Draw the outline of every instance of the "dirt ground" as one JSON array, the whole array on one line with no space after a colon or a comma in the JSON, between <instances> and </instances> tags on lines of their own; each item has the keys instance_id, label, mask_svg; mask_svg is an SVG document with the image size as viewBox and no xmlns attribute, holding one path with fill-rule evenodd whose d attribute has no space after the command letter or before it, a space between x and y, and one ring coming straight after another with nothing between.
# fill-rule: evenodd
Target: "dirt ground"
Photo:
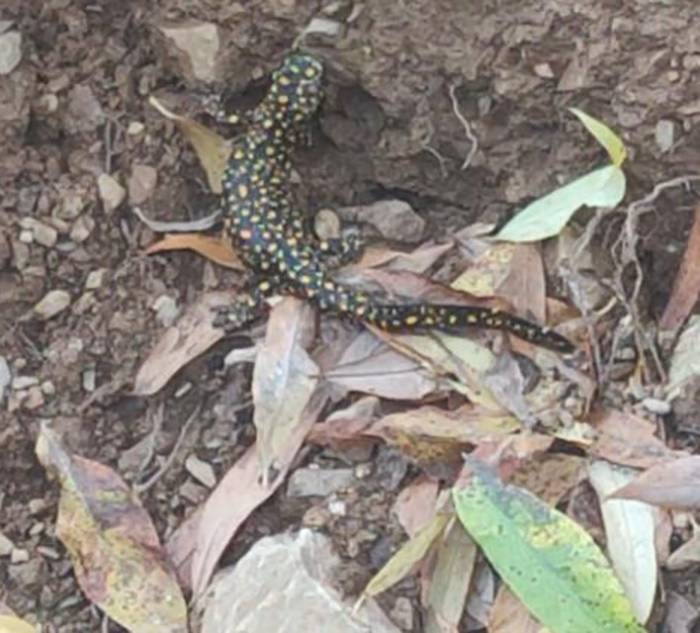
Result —
<instances>
[{"instance_id":1,"label":"dirt ground","mask_svg":"<svg viewBox=\"0 0 700 633\"><path fill-rule=\"evenodd\" d=\"M252 439L249 409L238 406L248 398L250 370L223 366L223 356L246 337L229 338L181 371L160 394L144 399L130 395L130 384L167 323L205 289L226 288L235 283L232 273L186 251L148 258L143 251L157 237L132 214L132 205L159 219L189 219L206 214L212 201L194 154L174 128L147 104L149 94L168 95L183 111L203 117L217 94L227 106L256 102L266 78L313 16L324 15L343 24L337 36L313 36L314 49L328 67L327 95L309 145L301 150L296 163L302 179L296 191L310 212L390 198L406 200L428 223L425 237L439 239L475 222L502 222L529 201L604 161L603 153L565 109L576 106L618 130L630 150L628 200L640 199L658 183L697 171L700 160L700 8L693 2L534 0L413 0L359 3L312 0L175 1L3 0L0 4L0 30L21 32L21 62L0 80L0 349L16 383L7 389L0 413L0 532L28 556L0 559L0 598L18 613L33 613L59 631L96 631L102 618L77 588L69 560L53 529L58 493L33 455L40 421L51 418L66 431L73 451L117 468L127 479L135 477L143 456L142 441L158 423L155 452L169 454L185 420L200 409L179 455L194 451L221 475ZM397 473L414 472L399 454L381 448L363 494L348 499L351 513L324 526L348 561L347 591L357 593L404 536L387 510L395 497ZM645 320L657 318L666 302L690 224L693 194L680 188L658 198L654 213L644 216L638 250L645 276L640 312ZM206 489L191 481L179 458L143 499L162 536L171 532L206 495ZM219 25L220 47L208 78L199 77L162 33L165 26L195 20ZM232 560L258 538L300 524L311 503L278 493L250 519L229 553ZM98 177L107 172L128 190L126 201L107 210L98 193ZM68 292L68 303L51 319L40 319L31 309L52 290ZM479 145L466 170L461 167L472 147L451 99L451 90ZM339 460L316 449L306 459L321 465ZM670 434L698 426L687 419L668 428ZM683 594L695 603L695 583L685 578ZM355 543L359 525L374 536ZM605 234L594 243L605 251ZM692 433L678 443L692 443Z\"/></svg>"}]
</instances>

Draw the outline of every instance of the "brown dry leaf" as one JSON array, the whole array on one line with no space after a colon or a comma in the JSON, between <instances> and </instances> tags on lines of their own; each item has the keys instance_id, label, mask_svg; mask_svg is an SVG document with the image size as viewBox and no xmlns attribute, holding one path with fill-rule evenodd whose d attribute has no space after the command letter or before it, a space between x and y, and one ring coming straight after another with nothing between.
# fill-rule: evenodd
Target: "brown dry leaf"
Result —
<instances>
[{"instance_id":1,"label":"brown dry leaf","mask_svg":"<svg viewBox=\"0 0 700 633\"><path fill-rule=\"evenodd\" d=\"M380 400L374 396L363 396L347 408L335 411L322 423L313 426L307 437L307 441L332 448L337 451L342 451L355 446L371 444L375 441L367 437L362 433L376 417L380 408Z\"/></svg>"},{"instance_id":2,"label":"brown dry leaf","mask_svg":"<svg viewBox=\"0 0 700 633\"><path fill-rule=\"evenodd\" d=\"M510 591L506 585L501 585L498 591L489 616L488 629L489 633L547 633L547 629L531 616L520 600Z\"/></svg>"},{"instance_id":3,"label":"brown dry leaf","mask_svg":"<svg viewBox=\"0 0 700 633\"><path fill-rule=\"evenodd\" d=\"M173 560L185 561L191 559L191 577L187 585L191 586L195 597L200 597L206 589L219 559L237 530L253 511L271 496L284 480L284 472L267 486L263 485L260 479L260 464L257 453L257 447L254 445L249 448L227 473L208 498L201 510L179 527L177 532L170 539ZM182 532L188 532L195 537L182 536Z\"/></svg>"},{"instance_id":4,"label":"brown dry leaf","mask_svg":"<svg viewBox=\"0 0 700 633\"><path fill-rule=\"evenodd\" d=\"M398 447L401 452L414 460L430 473L442 478L450 478L463 463L463 452L471 450L477 445L484 442L499 442L505 437L519 429L520 425L511 415L498 411L490 411L484 408L466 405L455 411L447 411L429 406L389 415L372 424L365 432L369 435L381 437L388 443Z\"/></svg>"},{"instance_id":5,"label":"brown dry leaf","mask_svg":"<svg viewBox=\"0 0 700 633\"><path fill-rule=\"evenodd\" d=\"M77 580L85 594L113 620L130 630L142 633L172 633L187 630L187 607L154 526L136 496L116 473L102 464L68 454L49 424L44 423L36 443L36 455L48 472L59 480L62 487L55 532L70 554Z\"/></svg>"},{"instance_id":6,"label":"brown dry leaf","mask_svg":"<svg viewBox=\"0 0 700 633\"><path fill-rule=\"evenodd\" d=\"M477 559L478 549L459 522L455 521L448 529L446 536L437 546L435 554L435 564L429 576L423 576L423 593L426 597L423 604L427 611L426 633L458 633Z\"/></svg>"},{"instance_id":7,"label":"brown dry leaf","mask_svg":"<svg viewBox=\"0 0 700 633\"><path fill-rule=\"evenodd\" d=\"M262 469L263 481L268 481L270 471L278 466L289 449L290 441L298 435L300 427L305 428L304 437L317 420L309 415L308 406L319 382L319 370L306 351L313 341L315 333L315 311L307 303L288 296L278 303L271 312L265 340L259 351L253 374L252 394L255 407L254 422L257 432L257 447Z\"/></svg>"},{"instance_id":8,"label":"brown dry leaf","mask_svg":"<svg viewBox=\"0 0 700 633\"><path fill-rule=\"evenodd\" d=\"M146 254L151 254L174 250L191 250L222 266L237 270L245 270L245 266L233 249L229 241L218 237L209 236L198 233L187 233L183 234L169 234L146 249Z\"/></svg>"},{"instance_id":9,"label":"brown dry leaf","mask_svg":"<svg viewBox=\"0 0 700 633\"><path fill-rule=\"evenodd\" d=\"M654 424L645 419L630 413L616 410L605 410L597 412L591 416L591 421L598 433L598 437L590 448L590 454L614 463L639 468L648 468L654 465L668 461L687 454L681 451L673 451L655 436L656 428Z\"/></svg>"},{"instance_id":10,"label":"brown dry leaf","mask_svg":"<svg viewBox=\"0 0 700 633\"><path fill-rule=\"evenodd\" d=\"M438 390L437 381L416 362L389 348L369 332L365 331L360 333L350 344L334 366L326 371L324 378L334 385L351 392L356 391L375 395L384 398L400 400L420 400Z\"/></svg>"},{"instance_id":11,"label":"brown dry leaf","mask_svg":"<svg viewBox=\"0 0 700 633\"><path fill-rule=\"evenodd\" d=\"M440 332L434 332L427 334L399 334L387 333L373 326L366 326L379 338L404 355L418 362L437 376L448 378L455 375L459 382L450 379L451 386L465 395L473 402L493 410L500 408L496 399L485 384L483 377L494 365L495 357L489 349L466 337L450 335Z\"/></svg>"},{"instance_id":12,"label":"brown dry leaf","mask_svg":"<svg viewBox=\"0 0 700 633\"><path fill-rule=\"evenodd\" d=\"M430 522L436 514L436 503L438 498L439 486L438 481L422 474L400 491L393 507L393 512L396 516L400 524L409 536L413 536Z\"/></svg>"},{"instance_id":13,"label":"brown dry leaf","mask_svg":"<svg viewBox=\"0 0 700 633\"><path fill-rule=\"evenodd\" d=\"M654 465L621 488L613 493L607 498L635 500L666 508L687 509L696 509L700 507L700 456L692 455Z\"/></svg>"},{"instance_id":14,"label":"brown dry leaf","mask_svg":"<svg viewBox=\"0 0 700 633\"><path fill-rule=\"evenodd\" d=\"M678 273L674 282L671 296L660 321L660 329L665 330L675 330L683 324L700 296L700 204L695 207L693 226L690 231L686 248Z\"/></svg>"},{"instance_id":15,"label":"brown dry leaf","mask_svg":"<svg viewBox=\"0 0 700 633\"><path fill-rule=\"evenodd\" d=\"M510 483L529 491L552 507L556 507L559 503L579 482L585 474L586 463L583 458L572 454L556 453L544 453L546 454L532 456L532 458L521 462L520 468L513 473Z\"/></svg>"},{"instance_id":16,"label":"brown dry leaf","mask_svg":"<svg viewBox=\"0 0 700 633\"><path fill-rule=\"evenodd\" d=\"M383 266L392 270L397 270L415 273L424 273L429 269L445 254L454 247L454 242L450 241L444 244L432 245L422 245L410 253L378 248L367 248L359 261L346 268L353 269L365 269Z\"/></svg>"},{"instance_id":17,"label":"brown dry leaf","mask_svg":"<svg viewBox=\"0 0 700 633\"><path fill-rule=\"evenodd\" d=\"M231 152L231 145L223 138L199 123L186 117L175 114L160 103L155 97L151 96L148 102L154 107L165 117L175 122L183 134L192 145L205 171L210 188L216 194L222 194L222 182L224 174Z\"/></svg>"},{"instance_id":18,"label":"brown dry leaf","mask_svg":"<svg viewBox=\"0 0 700 633\"><path fill-rule=\"evenodd\" d=\"M472 265L451 284L452 289L466 292L481 297L499 296L508 300L518 314L532 318L542 323L546 320L546 301L544 267L538 247L534 244L514 243L494 243L489 249L474 261Z\"/></svg>"},{"instance_id":19,"label":"brown dry leaf","mask_svg":"<svg viewBox=\"0 0 700 633\"><path fill-rule=\"evenodd\" d=\"M177 371L218 342L224 335L223 329L213 327L215 307L224 306L231 303L235 297L235 293L225 292L209 292L201 296L197 302L190 307L174 325L168 328L138 370L134 383L133 394L141 396L152 395L161 389Z\"/></svg>"}]
</instances>

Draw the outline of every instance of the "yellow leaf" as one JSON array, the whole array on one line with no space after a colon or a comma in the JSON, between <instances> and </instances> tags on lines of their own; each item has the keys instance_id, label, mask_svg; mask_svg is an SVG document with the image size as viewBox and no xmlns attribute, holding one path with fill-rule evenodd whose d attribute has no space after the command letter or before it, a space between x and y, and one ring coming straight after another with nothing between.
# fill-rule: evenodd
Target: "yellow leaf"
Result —
<instances>
[{"instance_id":1,"label":"yellow leaf","mask_svg":"<svg viewBox=\"0 0 700 633\"><path fill-rule=\"evenodd\" d=\"M230 145L225 139L201 124L186 117L174 113L161 104L155 97L151 96L148 102L165 117L175 122L194 148L202 166L206 173L209 185L212 191L218 194L222 194L222 181L231 151Z\"/></svg>"},{"instance_id":2,"label":"yellow leaf","mask_svg":"<svg viewBox=\"0 0 700 633\"><path fill-rule=\"evenodd\" d=\"M609 128L605 124L576 108L568 109L577 117L594 137L607 151L614 166L620 167L625 160L627 155L626 149L621 139Z\"/></svg>"},{"instance_id":3,"label":"yellow leaf","mask_svg":"<svg viewBox=\"0 0 700 633\"><path fill-rule=\"evenodd\" d=\"M4 615L0 615L0 633L37 633L38 628L31 625L25 621L14 616Z\"/></svg>"}]
</instances>

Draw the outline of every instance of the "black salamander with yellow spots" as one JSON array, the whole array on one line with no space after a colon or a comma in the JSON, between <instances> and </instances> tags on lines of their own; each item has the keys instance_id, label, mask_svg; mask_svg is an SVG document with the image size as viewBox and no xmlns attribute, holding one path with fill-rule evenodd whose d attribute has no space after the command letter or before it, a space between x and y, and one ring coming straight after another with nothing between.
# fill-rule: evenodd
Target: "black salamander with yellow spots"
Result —
<instances>
[{"instance_id":1,"label":"black salamander with yellow spots","mask_svg":"<svg viewBox=\"0 0 700 633\"><path fill-rule=\"evenodd\" d=\"M574 348L568 340L555 332L502 311L454 305L382 303L374 296L335 282L329 271L328 260L329 254L345 261L356 252L356 244L342 241L320 242L306 229L304 216L293 204L289 187L291 172L290 153L305 132L306 125L319 106L322 96L321 84L322 66L315 58L305 54L295 53L286 58L281 67L274 72L269 92L249 117L246 132L234 145L224 178L222 205L233 245L254 274L249 293L239 296L234 304L223 309L216 322L231 331L262 314L266 297L274 294L291 294L310 300L322 310L352 317L390 331L404 331L434 329L454 332L473 327L505 330L535 344L562 352L571 352Z\"/></svg>"}]
</instances>

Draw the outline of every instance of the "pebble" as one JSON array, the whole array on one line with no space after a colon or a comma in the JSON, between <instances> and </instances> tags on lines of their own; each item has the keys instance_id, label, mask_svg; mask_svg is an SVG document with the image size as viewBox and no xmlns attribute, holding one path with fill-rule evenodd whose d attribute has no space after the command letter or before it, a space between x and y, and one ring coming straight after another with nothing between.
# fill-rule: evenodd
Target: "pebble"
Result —
<instances>
[{"instance_id":1,"label":"pebble","mask_svg":"<svg viewBox=\"0 0 700 633\"><path fill-rule=\"evenodd\" d=\"M94 270L89 273L86 279L85 286L85 290L94 290L98 289L103 286L104 282L108 269L106 268L100 268Z\"/></svg>"},{"instance_id":2,"label":"pebble","mask_svg":"<svg viewBox=\"0 0 700 633\"><path fill-rule=\"evenodd\" d=\"M71 227L70 236L71 240L77 243L82 243L88 238L95 226L95 221L90 216L82 215L74 223L72 229Z\"/></svg>"},{"instance_id":3,"label":"pebble","mask_svg":"<svg viewBox=\"0 0 700 633\"><path fill-rule=\"evenodd\" d=\"M108 174L104 173L98 176L97 183L99 196L102 201L105 212L110 213L120 206L126 196L126 189L113 177Z\"/></svg>"},{"instance_id":4,"label":"pebble","mask_svg":"<svg viewBox=\"0 0 700 633\"><path fill-rule=\"evenodd\" d=\"M661 416L666 415L670 413L672 408L670 403L664 400L659 399L650 397L642 399L642 406L650 412Z\"/></svg>"},{"instance_id":5,"label":"pebble","mask_svg":"<svg viewBox=\"0 0 700 633\"><path fill-rule=\"evenodd\" d=\"M12 388L15 390L23 390L39 384L38 378L31 376L16 376L12 381Z\"/></svg>"},{"instance_id":6,"label":"pebble","mask_svg":"<svg viewBox=\"0 0 700 633\"><path fill-rule=\"evenodd\" d=\"M133 121L129 123L127 130L127 134L131 136L135 136L141 134L145 128L144 124L137 121Z\"/></svg>"},{"instance_id":7,"label":"pebble","mask_svg":"<svg viewBox=\"0 0 700 633\"><path fill-rule=\"evenodd\" d=\"M19 237L19 241L25 244L31 244L34 240L34 236L32 230L24 230L20 231Z\"/></svg>"},{"instance_id":8,"label":"pebble","mask_svg":"<svg viewBox=\"0 0 700 633\"><path fill-rule=\"evenodd\" d=\"M221 46L221 40L218 28L216 24L205 22L188 21L177 25L165 25L158 27L162 34L172 42L177 49L186 56L186 60L181 69L185 75L193 75L195 79L206 82L213 82L219 80L219 67L217 63ZM181 59L182 55L175 54L176 58Z\"/></svg>"},{"instance_id":9,"label":"pebble","mask_svg":"<svg viewBox=\"0 0 700 633\"><path fill-rule=\"evenodd\" d=\"M661 119L657 123L655 131L655 138L657 145L662 152L667 152L673 147L674 141L675 126L673 121L665 119Z\"/></svg>"},{"instance_id":10,"label":"pebble","mask_svg":"<svg viewBox=\"0 0 700 633\"><path fill-rule=\"evenodd\" d=\"M173 324L179 313L177 302L171 296L164 294L158 297L154 302L152 308L156 313L156 317L159 322L166 327L168 327Z\"/></svg>"},{"instance_id":11,"label":"pebble","mask_svg":"<svg viewBox=\"0 0 700 633\"><path fill-rule=\"evenodd\" d=\"M208 488L213 488L216 484L216 476L214 470L210 464L200 459L195 455L189 455L186 460L185 465L186 469L193 478Z\"/></svg>"},{"instance_id":12,"label":"pebble","mask_svg":"<svg viewBox=\"0 0 700 633\"><path fill-rule=\"evenodd\" d=\"M14 547L10 555L10 562L13 564L18 564L27 562L30 558L29 553L27 550L20 548Z\"/></svg>"},{"instance_id":13,"label":"pebble","mask_svg":"<svg viewBox=\"0 0 700 633\"><path fill-rule=\"evenodd\" d=\"M132 172L128 182L128 192L130 202L135 205L140 205L150 198L155 189L157 181L157 171L151 166L140 164L135 164L132 168Z\"/></svg>"},{"instance_id":14,"label":"pebble","mask_svg":"<svg viewBox=\"0 0 700 633\"><path fill-rule=\"evenodd\" d=\"M82 377L82 385L85 392L91 393L95 391L96 385L96 373L94 368L88 368L83 372Z\"/></svg>"},{"instance_id":15,"label":"pebble","mask_svg":"<svg viewBox=\"0 0 700 633\"><path fill-rule=\"evenodd\" d=\"M48 396L55 395L56 391L55 386L50 380L45 380L41 385L41 389L44 394Z\"/></svg>"},{"instance_id":16,"label":"pebble","mask_svg":"<svg viewBox=\"0 0 700 633\"><path fill-rule=\"evenodd\" d=\"M12 374L8 363L4 356L0 356L0 402L2 402L4 398L5 392L7 388L11 383L12 379Z\"/></svg>"},{"instance_id":17,"label":"pebble","mask_svg":"<svg viewBox=\"0 0 700 633\"><path fill-rule=\"evenodd\" d=\"M38 385L32 387L28 389L26 397L23 402L24 407L29 410L34 410L40 408L45 402L44 394Z\"/></svg>"},{"instance_id":18,"label":"pebble","mask_svg":"<svg viewBox=\"0 0 700 633\"><path fill-rule=\"evenodd\" d=\"M0 35L0 75L6 75L12 72L20 63L22 55L21 47L22 41L21 33L14 31L10 31Z\"/></svg>"},{"instance_id":19,"label":"pebble","mask_svg":"<svg viewBox=\"0 0 700 633\"><path fill-rule=\"evenodd\" d=\"M392 621L404 631L413 631L414 617L413 608L410 599L404 596L399 596L396 600L394 605L389 614Z\"/></svg>"},{"instance_id":20,"label":"pebble","mask_svg":"<svg viewBox=\"0 0 700 633\"><path fill-rule=\"evenodd\" d=\"M59 217L65 220L74 220L79 216L85 206L85 202L82 195L76 192L67 192L62 197L60 208L58 213Z\"/></svg>"},{"instance_id":21,"label":"pebble","mask_svg":"<svg viewBox=\"0 0 700 633\"><path fill-rule=\"evenodd\" d=\"M309 467L296 470L292 475L289 480L287 492L289 496L293 497L326 496L341 489L350 487L355 480L353 469L334 469L324 470Z\"/></svg>"},{"instance_id":22,"label":"pebble","mask_svg":"<svg viewBox=\"0 0 700 633\"><path fill-rule=\"evenodd\" d=\"M32 235L32 240L43 246L50 248L56 244L58 237L58 231L53 227L43 223L33 218L25 217L20 220L20 226L24 229L30 231Z\"/></svg>"},{"instance_id":23,"label":"pebble","mask_svg":"<svg viewBox=\"0 0 700 633\"><path fill-rule=\"evenodd\" d=\"M70 295L67 291L61 290L51 290L34 306L34 310L37 315L44 320L48 320L54 317L70 306L71 299Z\"/></svg>"},{"instance_id":24,"label":"pebble","mask_svg":"<svg viewBox=\"0 0 700 633\"><path fill-rule=\"evenodd\" d=\"M15 547L14 543L6 536L0 531L0 557L5 557L10 556L13 551Z\"/></svg>"}]
</instances>

